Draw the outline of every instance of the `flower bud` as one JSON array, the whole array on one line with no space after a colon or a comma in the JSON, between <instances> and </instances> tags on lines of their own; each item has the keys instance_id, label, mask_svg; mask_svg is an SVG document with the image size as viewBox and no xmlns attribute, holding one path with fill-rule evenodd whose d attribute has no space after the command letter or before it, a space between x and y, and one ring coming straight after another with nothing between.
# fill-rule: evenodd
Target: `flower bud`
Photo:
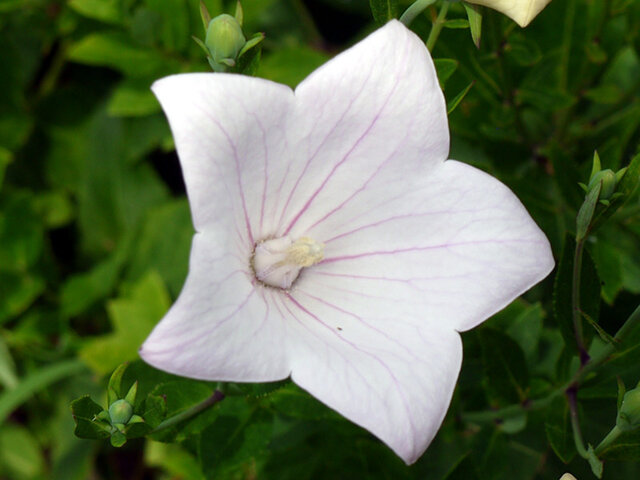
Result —
<instances>
[{"instance_id":1,"label":"flower bud","mask_svg":"<svg viewBox=\"0 0 640 480\"><path fill-rule=\"evenodd\" d=\"M604 200L608 200L612 196L615 191L616 186L617 182L616 174L610 169L606 169L598 172L592 177L589 183L588 188L589 190L602 181L602 186L600 194L599 199Z\"/></svg>"},{"instance_id":2,"label":"flower bud","mask_svg":"<svg viewBox=\"0 0 640 480\"><path fill-rule=\"evenodd\" d=\"M112 403L109 407L109 414L112 424L127 424L133 415L133 406L127 401L123 399L119 399Z\"/></svg>"},{"instance_id":3,"label":"flower bud","mask_svg":"<svg viewBox=\"0 0 640 480\"><path fill-rule=\"evenodd\" d=\"M619 429L623 431L631 430L640 427L640 388L636 387L635 389L629 391L624 395L623 400L618 413L616 424Z\"/></svg>"},{"instance_id":4,"label":"flower bud","mask_svg":"<svg viewBox=\"0 0 640 480\"><path fill-rule=\"evenodd\" d=\"M205 44L210 53L213 60L216 64L220 64L224 60L228 60L235 61L236 57L245 44L246 40L243 34L240 24L233 16L226 14L221 14L211 20L208 26L205 40Z\"/></svg>"}]
</instances>

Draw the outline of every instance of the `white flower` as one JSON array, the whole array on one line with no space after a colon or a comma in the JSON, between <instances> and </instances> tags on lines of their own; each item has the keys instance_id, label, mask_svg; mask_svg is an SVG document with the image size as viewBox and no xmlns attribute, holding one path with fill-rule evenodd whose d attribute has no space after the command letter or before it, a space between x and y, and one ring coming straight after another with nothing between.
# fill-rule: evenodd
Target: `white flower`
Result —
<instances>
[{"instance_id":1,"label":"white flower","mask_svg":"<svg viewBox=\"0 0 640 480\"><path fill-rule=\"evenodd\" d=\"M554 265L547 239L509 189L485 173L448 158L449 138L445 104L432 61L421 39L394 20L311 74L294 90L262 79L226 74L184 74L161 79L153 88L169 118L185 177L195 228L188 279L179 298L143 345L140 354L151 365L176 374L204 380L266 382L288 378L349 419L372 432L410 464L424 452L445 416L461 364L461 331L473 328L546 276Z\"/></svg>"},{"instance_id":2,"label":"white flower","mask_svg":"<svg viewBox=\"0 0 640 480\"><path fill-rule=\"evenodd\" d=\"M482 5L501 12L513 19L517 23L522 27L527 26L547 5L552 0L464 0L470 3Z\"/></svg>"}]
</instances>

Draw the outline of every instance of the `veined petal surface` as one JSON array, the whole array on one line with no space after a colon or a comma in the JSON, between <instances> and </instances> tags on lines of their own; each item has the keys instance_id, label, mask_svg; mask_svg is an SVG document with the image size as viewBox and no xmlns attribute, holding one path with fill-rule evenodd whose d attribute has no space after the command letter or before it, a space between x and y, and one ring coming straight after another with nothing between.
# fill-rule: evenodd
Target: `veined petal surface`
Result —
<instances>
[{"instance_id":1,"label":"veined petal surface","mask_svg":"<svg viewBox=\"0 0 640 480\"><path fill-rule=\"evenodd\" d=\"M433 63L421 40L397 21L392 21L350 49L339 55L307 77L295 90L296 104L293 123L299 135L291 142L294 153L286 181L287 196L273 196L278 201L266 209L274 212L278 235L289 234L296 237L308 230L315 222L333 215L333 209L343 206L351 209L352 196L361 191L375 192L385 188L389 181L399 181L408 175L422 175L447 158L449 147L449 135L445 104Z\"/></svg>"},{"instance_id":2,"label":"veined petal surface","mask_svg":"<svg viewBox=\"0 0 640 480\"><path fill-rule=\"evenodd\" d=\"M353 199L353 206L335 215L343 222L329 221L317 224L307 233L325 244L325 259L304 273L296 286L301 289L323 292L323 298L333 297L332 292L366 292L373 300L367 301L372 312L387 311L426 330L444 325L449 328L462 331L472 328L504 307L515 298L547 276L555 265L548 241L513 193L499 181L477 169L449 159L424 175L407 175L371 196ZM346 299L339 293L341 305Z\"/></svg>"},{"instance_id":3,"label":"veined petal surface","mask_svg":"<svg viewBox=\"0 0 640 480\"><path fill-rule=\"evenodd\" d=\"M164 318L156 327L141 348L140 355L147 362L157 368L179 375L206 380L261 382L279 380L290 375L290 366L286 345L287 334L283 318L265 297L265 292L253 286L253 275L248 266L243 245L238 243L235 232L220 227L215 233L207 231L194 235L188 278L178 299Z\"/></svg>"},{"instance_id":4,"label":"veined petal surface","mask_svg":"<svg viewBox=\"0 0 640 480\"><path fill-rule=\"evenodd\" d=\"M453 392L462 359L459 332L474 327L547 275L553 265L548 242L512 192L496 180L474 168L446 158L450 146L445 104L432 61L420 39L394 20L310 75L295 90L263 80L223 74L190 74L167 77L153 87L169 119L183 169L196 229L188 279L178 301L143 345L141 357L158 368L194 378L229 381L272 381L288 376L320 400L384 440L406 463L413 463L428 446L443 419ZM251 263L255 242L287 235L293 240L307 237L324 244L324 260L303 269L289 290L263 286L254 276Z\"/></svg>"}]
</instances>

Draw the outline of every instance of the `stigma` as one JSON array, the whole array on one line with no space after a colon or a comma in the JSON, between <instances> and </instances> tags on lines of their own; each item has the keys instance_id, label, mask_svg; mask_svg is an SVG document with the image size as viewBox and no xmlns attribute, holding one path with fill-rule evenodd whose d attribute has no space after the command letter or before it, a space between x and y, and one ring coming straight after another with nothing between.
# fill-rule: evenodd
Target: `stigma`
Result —
<instances>
[{"instance_id":1,"label":"stigma","mask_svg":"<svg viewBox=\"0 0 640 480\"><path fill-rule=\"evenodd\" d=\"M302 237L294 241L288 236L265 240L256 244L252 258L251 263L256 279L265 285L282 289L288 289L298 277L302 268L309 267L324 259L324 245L308 237Z\"/></svg>"}]
</instances>

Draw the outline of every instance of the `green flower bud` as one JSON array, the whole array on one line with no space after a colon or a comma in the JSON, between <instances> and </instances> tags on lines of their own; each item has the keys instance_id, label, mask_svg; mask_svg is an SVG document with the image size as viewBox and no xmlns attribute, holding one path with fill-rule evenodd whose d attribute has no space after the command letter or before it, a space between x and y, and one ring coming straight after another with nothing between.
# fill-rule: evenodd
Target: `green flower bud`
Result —
<instances>
[{"instance_id":1,"label":"green flower bud","mask_svg":"<svg viewBox=\"0 0 640 480\"><path fill-rule=\"evenodd\" d=\"M629 391L624 395L622 403L619 410L616 425L620 430L625 431L640 427L640 388L636 387L635 389Z\"/></svg>"},{"instance_id":2,"label":"green flower bud","mask_svg":"<svg viewBox=\"0 0 640 480\"><path fill-rule=\"evenodd\" d=\"M133 406L127 401L123 399L119 399L112 403L109 408L109 414L112 424L126 424L130 420L133 415Z\"/></svg>"},{"instance_id":3,"label":"green flower bud","mask_svg":"<svg viewBox=\"0 0 640 480\"><path fill-rule=\"evenodd\" d=\"M232 62L235 61L236 57L245 44L246 40L243 34L240 24L233 16L226 14L221 14L211 20L208 26L205 40L205 44L210 53L213 60L216 64Z\"/></svg>"},{"instance_id":4,"label":"green flower bud","mask_svg":"<svg viewBox=\"0 0 640 480\"><path fill-rule=\"evenodd\" d=\"M617 179L616 175L613 171L609 169L605 169L598 172L592 177L589 183L588 188L589 190L602 181L602 185L601 192L599 198L602 200L606 200L610 198L614 194L617 183Z\"/></svg>"}]
</instances>

